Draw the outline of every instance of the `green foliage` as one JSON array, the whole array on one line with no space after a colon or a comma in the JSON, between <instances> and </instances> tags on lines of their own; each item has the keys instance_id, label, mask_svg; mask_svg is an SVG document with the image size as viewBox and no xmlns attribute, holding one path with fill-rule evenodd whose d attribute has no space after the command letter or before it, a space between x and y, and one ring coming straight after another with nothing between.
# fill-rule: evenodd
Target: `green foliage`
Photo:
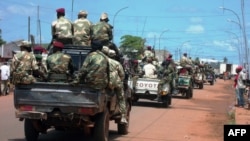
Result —
<instances>
[{"instance_id":1,"label":"green foliage","mask_svg":"<svg viewBox=\"0 0 250 141\"><path fill-rule=\"evenodd\" d=\"M144 50L144 45L146 41L146 40L140 37L136 36L129 35L125 35L121 37L120 48L120 49L124 55L127 55L132 58L141 59L140 56L140 54L143 54Z\"/></svg>"},{"instance_id":2,"label":"green foliage","mask_svg":"<svg viewBox=\"0 0 250 141\"><path fill-rule=\"evenodd\" d=\"M1 37L2 33L2 30L0 28L0 46L6 43L2 38L2 35Z\"/></svg>"}]
</instances>

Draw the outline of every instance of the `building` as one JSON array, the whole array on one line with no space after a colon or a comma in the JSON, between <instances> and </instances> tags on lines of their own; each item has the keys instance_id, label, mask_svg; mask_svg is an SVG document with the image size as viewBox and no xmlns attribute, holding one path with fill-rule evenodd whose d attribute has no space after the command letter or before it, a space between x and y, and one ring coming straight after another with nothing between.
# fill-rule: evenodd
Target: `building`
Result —
<instances>
[{"instance_id":1,"label":"building","mask_svg":"<svg viewBox=\"0 0 250 141\"><path fill-rule=\"evenodd\" d=\"M21 42L24 40L17 40L19 41L15 41L8 43L5 44L0 47L0 57L1 55L0 60L0 62L4 62L7 61L13 57L13 52L19 51L20 49L18 45L22 43Z\"/></svg>"}]
</instances>

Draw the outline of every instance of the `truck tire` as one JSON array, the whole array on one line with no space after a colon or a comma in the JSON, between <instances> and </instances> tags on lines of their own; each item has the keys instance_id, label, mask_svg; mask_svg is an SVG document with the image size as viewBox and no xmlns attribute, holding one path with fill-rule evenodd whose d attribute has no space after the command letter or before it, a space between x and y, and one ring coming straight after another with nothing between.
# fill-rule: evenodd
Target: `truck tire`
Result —
<instances>
[{"instance_id":1,"label":"truck tire","mask_svg":"<svg viewBox=\"0 0 250 141\"><path fill-rule=\"evenodd\" d=\"M127 110L127 117L126 118L128 123L126 124L120 124L118 121L117 125L118 133L119 134L125 135L128 134L129 124L130 118L131 104L127 102L127 108L126 106Z\"/></svg>"},{"instance_id":2,"label":"truck tire","mask_svg":"<svg viewBox=\"0 0 250 141\"><path fill-rule=\"evenodd\" d=\"M210 85L214 85L214 80L212 80L211 82L210 80Z\"/></svg>"},{"instance_id":3,"label":"truck tire","mask_svg":"<svg viewBox=\"0 0 250 141\"><path fill-rule=\"evenodd\" d=\"M109 112L110 111L106 110L105 111L97 115L95 120L94 131L94 141L108 141L109 135Z\"/></svg>"},{"instance_id":4,"label":"truck tire","mask_svg":"<svg viewBox=\"0 0 250 141\"><path fill-rule=\"evenodd\" d=\"M25 119L24 123L24 127L25 137L27 141L37 141L39 134L39 133L35 128L33 122L33 120L29 119Z\"/></svg>"},{"instance_id":5,"label":"truck tire","mask_svg":"<svg viewBox=\"0 0 250 141\"><path fill-rule=\"evenodd\" d=\"M193 94L192 87L189 87L187 91L186 89L186 98L189 99L193 97Z\"/></svg>"},{"instance_id":6,"label":"truck tire","mask_svg":"<svg viewBox=\"0 0 250 141\"><path fill-rule=\"evenodd\" d=\"M171 105L172 100L172 96L169 94L163 97L163 101L162 105L164 108L168 108L169 106L170 105Z\"/></svg>"},{"instance_id":7,"label":"truck tire","mask_svg":"<svg viewBox=\"0 0 250 141\"><path fill-rule=\"evenodd\" d=\"M203 89L203 85L204 87L203 83L199 83L199 89Z\"/></svg>"}]
</instances>

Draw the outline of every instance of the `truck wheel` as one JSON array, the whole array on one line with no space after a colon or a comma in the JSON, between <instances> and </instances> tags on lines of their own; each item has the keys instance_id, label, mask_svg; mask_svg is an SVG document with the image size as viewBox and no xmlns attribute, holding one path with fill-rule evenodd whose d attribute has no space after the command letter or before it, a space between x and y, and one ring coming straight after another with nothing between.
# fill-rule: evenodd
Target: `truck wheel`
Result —
<instances>
[{"instance_id":1,"label":"truck wheel","mask_svg":"<svg viewBox=\"0 0 250 141\"><path fill-rule=\"evenodd\" d=\"M190 86L187 91L186 89L186 98L188 99L192 98L192 92L193 94L192 89Z\"/></svg>"},{"instance_id":2,"label":"truck wheel","mask_svg":"<svg viewBox=\"0 0 250 141\"><path fill-rule=\"evenodd\" d=\"M199 85L199 89L203 89L203 83L200 83Z\"/></svg>"},{"instance_id":3,"label":"truck wheel","mask_svg":"<svg viewBox=\"0 0 250 141\"><path fill-rule=\"evenodd\" d=\"M132 96L132 103L134 103L138 102L139 98L139 97L134 94Z\"/></svg>"},{"instance_id":4,"label":"truck wheel","mask_svg":"<svg viewBox=\"0 0 250 141\"><path fill-rule=\"evenodd\" d=\"M127 101L127 108L126 106L127 110L127 117L126 118L128 123L126 124L120 124L118 121L117 125L118 133L124 135L128 134L129 124L130 116L131 106Z\"/></svg>"},{"instance_id":5,"label":"truck wheel","mask_svg":"<svg viewBox=\"0 0 250 141\"><path fill-rule=\"evenodd\" d=\"M27 141L37 141L39 134L39 133L35 128L33 124L33 120L29 119L25 119L24 123L24 127L25 137Z\"/></svg>"},{"instance_id":6,"label":"truck wheel","mask_svg":"<svg viewBox=\"0 0 250 141\"><path fill-rule=\"evenodd\" d=\"M105 111L97 115L95 120L94 131L94 141L108 141L109 133L109 112L110 111L106 110Z\"/></svg>"},{"instance_id":7,"label":"truck wheel","mask_svg":"<svg viewBox=\"0 0 250 141\"><path fill-rule=\"evenodd\" d=\"M171 101L172 99L170 94L167 95L163 97L163 101L162 105L164 108L168 108L169 106L170 104L171 106Z\"/></svg>"},{"instance_id":8,"label":"truck wheel","mask_svg":"<svg viewBox=\"0 0 250 141\"><path fill-rule=\"evenodd\" d=\"M214 85L214 80L212 80L211 82L210 80L210 85Z\"/></svg>"}]
</instances>

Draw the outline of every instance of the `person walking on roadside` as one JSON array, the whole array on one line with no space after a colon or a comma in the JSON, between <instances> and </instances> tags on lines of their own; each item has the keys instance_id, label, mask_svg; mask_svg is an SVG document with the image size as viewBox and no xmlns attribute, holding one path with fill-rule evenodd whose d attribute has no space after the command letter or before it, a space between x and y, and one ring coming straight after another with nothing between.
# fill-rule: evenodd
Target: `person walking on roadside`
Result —
<instances>
[{"instance_id":1,"label":"person walking on roadside","mask_svg":"<svg viewBox=\"0 0 250 141\"><path fill-rule=\"evenodd\" d=\"M237 84L239 73L239 67L237 67L235 71L236 71L236 74L234 80L234 85L233 86L235 90L236 98L236 102L235 106L238 107L240 102L239 103L240 97L239 99L239 94L237 86Z\"/></svg>"},{"instance_id":2,"label":"person walking on roadside","mask_svg":"<svg viewBox=\"0 0 250 141\"><path fill-rule=\"evenodd\" d=\"M0 67L1 77L1 95L5 96L6 95L7 95L8 84L10 73L10 68L11 67L7 66L7 62L3 62L5 63Z\"/></svg>"},{"instance_id":3,"label":"person walking on roadside","mask_svg":"<svg viewBox=\"0 0 250 141\"><path fill-rule=\"evenodd\" d=\"M238 102L239 107L244 107L244 95L245 89L246 87L244 83L246 80L246 73L243 71L241 70L244 69L240 66L238 67L239 73L237 81L237 86L239 97L239 104Z\"/></svg>"}]
</instances>

